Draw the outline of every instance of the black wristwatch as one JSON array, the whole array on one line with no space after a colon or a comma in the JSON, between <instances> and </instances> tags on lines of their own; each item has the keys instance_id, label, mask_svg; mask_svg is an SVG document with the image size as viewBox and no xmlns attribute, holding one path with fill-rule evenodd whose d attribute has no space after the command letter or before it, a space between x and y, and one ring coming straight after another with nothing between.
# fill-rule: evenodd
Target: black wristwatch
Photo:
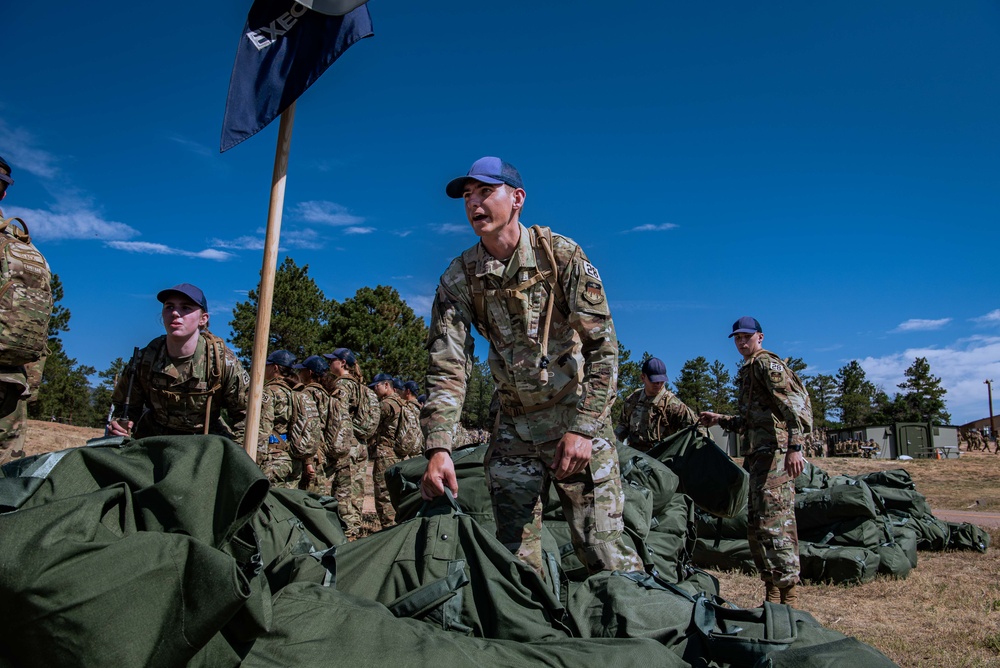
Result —
<instances>
[{"instance_id":1,"label":"black wristwatch","mask_svg":"<svg viewBox=\"0 0 1000 668\"><path fill-rule=\"evenodd\" d=\"M803 448L801 444L794 444L788 446L788 450L792 452L801 452Z\"/></svg>"}]
</instances>

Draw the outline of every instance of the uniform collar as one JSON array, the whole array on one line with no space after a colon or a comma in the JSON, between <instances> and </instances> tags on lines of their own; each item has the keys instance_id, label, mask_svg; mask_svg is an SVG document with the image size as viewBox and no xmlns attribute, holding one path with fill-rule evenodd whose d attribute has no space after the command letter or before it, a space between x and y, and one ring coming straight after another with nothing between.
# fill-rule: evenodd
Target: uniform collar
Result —
<instances>
[{"instance_id":1,"label":"uniform collar","mask_svg":"<svg viewBox=\"0 0 1000 668\"><path fill-rule=\"evenodd\" d=\"M505 263L493 257L487 250L480 240L477 246L476 276L480 277L491 275L505 279L515 277L518 271L523 268L533 268L537 266L535 253L531 243L530 233L524 225L519 222L520 234L518 246L511 258Z\"/></svg>"}]
</instances>

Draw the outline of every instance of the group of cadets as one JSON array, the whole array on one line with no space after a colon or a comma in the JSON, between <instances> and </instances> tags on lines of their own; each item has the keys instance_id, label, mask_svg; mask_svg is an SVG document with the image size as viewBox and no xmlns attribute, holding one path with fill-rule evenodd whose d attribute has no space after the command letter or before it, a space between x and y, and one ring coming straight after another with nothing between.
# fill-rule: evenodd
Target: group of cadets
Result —
<instances>
[{"instance_id":1,"label":"group of cadets","mask_svg":"<svg viewBox=\"0 0 1000 668\"><path fill-rule=\"evenodd\" d=\"M393 525L394 515L385 482L385 471L397 462L422 452L422 438L419 428L419 385L414 381L405 381L385 373L378 373L367 386L353 352L346 348L338 348L332 353L311 356L298 363L291 351L276 350L267 357L258 446L258 463L272 484L279 487L301 489L335 497L349 538L358 537L361 527L368 459L372 459L377 516L382 527Z\"/></svg>"},{"instance_id":2,"label":"group of cadets","mask_svg":"<svg viewBox=\"0 0 1000 668\"><path fill-rule=\"evenodd\" d=\"M960 433L960 440L966 441L966 451L974 451L981 450L987 453L990 449L991 445L989 436L985 429L970 428L964 434ZM1000 453L1000 440L995 439L993 443L994 449L994 454Z\"/></svg>"}]
</instances>

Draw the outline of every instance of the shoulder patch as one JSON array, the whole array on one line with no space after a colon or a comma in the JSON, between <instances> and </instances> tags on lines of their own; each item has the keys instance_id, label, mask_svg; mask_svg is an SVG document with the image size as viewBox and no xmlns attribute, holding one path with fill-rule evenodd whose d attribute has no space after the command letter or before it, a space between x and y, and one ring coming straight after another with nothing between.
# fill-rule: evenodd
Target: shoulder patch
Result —
<instances>
[{"instance_id":1,"label":"shoulder patch","mask_svg":"<svg viewBox=\"0 0 1000 668\"><path fill-rule=\"evenodd\" d=\"M584 281L584 289L581 293L581 297L589 303L595 306L604 302L605 298L602 286L599 282L593 281Z\"/></svg>"},{"instance_id":2,"label":"shoulder patch","mask_svg":"<svg viewBox=\"0 0 1000 668\"><path fill-rule=\"evenodd\" d=\"M783 371L783 365L776 361L770 361L770 370L773 371L779 371L777 372Z\"/></svg>"},{"instance_id":3,"label":"shoulder patch","mask_svg":"<svg viewBox=\"0 0 1000 668\"><path fill-rule=\"evenodd\" d=\"M591 277L599 281L601 280L598 270L588 261L583 261L583 268L586 275Z\"/></svg>"}]
</instances>

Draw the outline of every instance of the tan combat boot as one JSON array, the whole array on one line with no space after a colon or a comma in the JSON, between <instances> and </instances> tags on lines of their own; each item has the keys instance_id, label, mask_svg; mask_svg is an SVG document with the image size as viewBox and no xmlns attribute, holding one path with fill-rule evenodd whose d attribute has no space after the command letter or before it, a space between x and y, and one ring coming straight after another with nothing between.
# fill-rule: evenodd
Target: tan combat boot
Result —
<instances>
[{"instance_id":1,"label":"tan combat boot","mask_svg":"<svg viewBox=\"0 0 1000 668\"><path fill-rule=\"evenodd\" d=\"M780 590L773 583L765 581L765 602L780 603Z\"/></svg>"},{"instance_id":2,"label":"tan combat boot","mask_svg":"<svg viewBox=\"0 0 1000 668\"><path fill-rule=\"evenodd\" d=\"M780 595L780 603L786 604L792 607L797 606L798 596L795 583L779 589Z\"/></svg>"}]
</instances>

